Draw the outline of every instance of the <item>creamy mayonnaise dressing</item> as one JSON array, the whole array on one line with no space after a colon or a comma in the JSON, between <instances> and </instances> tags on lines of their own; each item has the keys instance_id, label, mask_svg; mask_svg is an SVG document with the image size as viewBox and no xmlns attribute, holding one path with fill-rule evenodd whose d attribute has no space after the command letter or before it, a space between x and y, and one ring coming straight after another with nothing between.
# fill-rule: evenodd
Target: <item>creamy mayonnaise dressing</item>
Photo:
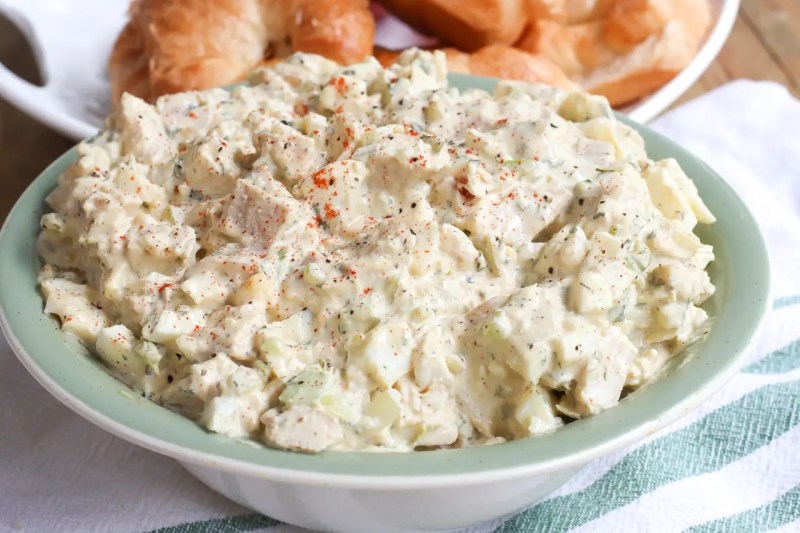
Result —
<instances>
[{"instance_id":1,"label":"creamy mayonnaise dressing","mask_svg":"<svg viewBox=\"0 0 800 533\"><path fill-rule=\"evenodd\" d=\"M48 313L59 316L63 329L80 337L122 379L161 404L175 408L216 433L260 439L275 447L306 451L327 449L406 450L491 443L547 432L572 419L590 416L615 405L623 394L652 379L673 355L705 333L708 316L699 306L715 291L705 270L714 253L692 232L695 224L715 221L675 160L649 161L640 135L614 118L604 99L540 86L501 81L494 94L448 88L443 55L410 50L385 71L374 59L344 68L317 56L298 54L259 75L259 85L164 96L153 106L127 94L104 131L78 146L79 156L48 200L55 212L44 215L38 249L46 263L40 278Z\"/></svg>"}]
</instances>

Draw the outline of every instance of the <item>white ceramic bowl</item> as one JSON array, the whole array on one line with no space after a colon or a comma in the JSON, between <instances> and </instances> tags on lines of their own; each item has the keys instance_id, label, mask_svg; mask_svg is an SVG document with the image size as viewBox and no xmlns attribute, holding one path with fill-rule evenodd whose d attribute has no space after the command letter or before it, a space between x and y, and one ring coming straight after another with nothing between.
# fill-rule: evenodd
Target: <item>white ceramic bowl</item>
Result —
<instances>
[{"instance_id":1,"label":"white ceramic bowl","mask_svg":"<svg viewBox=\"0 0 800 533\"><path fill-rule=\"evenodd\" d=\"M101 125L109 109L110 93L105 65L112 45L125 21L125 11L129 0L0 0L0 11L14 21L30 42L45 80L43 88L17 77L0 63L0 96L30 115L76 141L93 135ZM623 111L636 121L648 122L671 105L697 80L713 61L725 42L735 22L740 0L711 0L714 25L701 49L690 64L676 77L657 91ZM406 46L425 43L395 19L388 17L379 22L376 39L381 45Z\"/></svg>"}]
</instances>

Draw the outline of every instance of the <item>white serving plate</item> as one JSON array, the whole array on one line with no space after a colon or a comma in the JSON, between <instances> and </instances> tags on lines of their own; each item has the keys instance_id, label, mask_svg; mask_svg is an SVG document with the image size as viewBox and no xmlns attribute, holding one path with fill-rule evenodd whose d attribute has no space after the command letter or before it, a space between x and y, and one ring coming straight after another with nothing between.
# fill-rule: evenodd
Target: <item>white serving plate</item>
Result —
<instances>
[{"instance_id":1,"label":"white serving plate","mask_svg":"<svg viewBox=\"0 0 800 533\"><path fill-rule=\"evenodd\" d=\"M109 109L110 92L105 65L113 43L125 21L128 0L0 0L0 11L15 23L30 42L45 82L43 88L19 78L0 63L0 96L36 119L74 140L89 137L97 131ZM681 73L655 93L623 111L636 121L647 122L669 107L697 80L713 61L727 39L737 16L740 0L710 0L715 23L699 53ZM411 44L420 43L419 38L395 19L387 17L379 21L376 41L384 45Z\"/></svg>"}]
</instances>

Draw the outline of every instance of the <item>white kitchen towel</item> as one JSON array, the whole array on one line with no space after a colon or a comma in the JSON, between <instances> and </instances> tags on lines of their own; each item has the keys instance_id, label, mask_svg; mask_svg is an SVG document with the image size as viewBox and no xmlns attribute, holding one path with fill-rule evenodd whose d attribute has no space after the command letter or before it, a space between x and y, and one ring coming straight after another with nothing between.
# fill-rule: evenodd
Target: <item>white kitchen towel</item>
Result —
<instances>
[{"instance_id":1,"label":"white kitchen towel","mask_svg":"<svg viewBox=\"0 0 800 533\"><path fill-rule=\"evenodd\" d=\"M652 125L704 159L732 184L758 217L767 238L773 266L774 294L773 309L743 368L726 387L693 413L642 443L596 461L543 502L509 520L473 528L472 532L583 531L800 531L800 255L800 104L779 84L737 80L665 115ZM139 532L157 529L174 532L302 531L253 513L213 493L170 459L131 445L91 425L49 396L23 369L4 340L0 338L0 531L54 532L63 531L106 531Z\"/></svg>"}]
</instances>

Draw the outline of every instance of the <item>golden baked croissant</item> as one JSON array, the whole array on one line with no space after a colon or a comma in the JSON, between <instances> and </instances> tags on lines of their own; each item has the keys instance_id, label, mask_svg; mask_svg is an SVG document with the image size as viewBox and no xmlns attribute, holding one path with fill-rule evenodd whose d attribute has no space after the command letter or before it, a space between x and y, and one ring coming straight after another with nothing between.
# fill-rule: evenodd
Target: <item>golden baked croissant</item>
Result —
<instances>
[{"instance_id":1,"label":"golden baked croissant","mask_svg":"<svg viewBox=\"0 0 800 533\"><path fill-rule=\"evenodd\" d=\"M373 52L374 23L367 0L132 0L129 11L129 21L116 41L109 62L110 79L115 100L126 91L151 101L163 94L224 85L241 79L253 68L269 56L283 56L293 51L318 53L341 63L359 62Z\"/></svg>"},{"instance_id":2,"label":"golden baked croissant","mask_svg":"<svg viewBox=\"0 0 800 533\"><path fill-rule=\"evenodd\" d=\"M533 21L515 46L534 54L542 55L560 67L568 77L577 81L589 92L606 96L612 105L626 104L656 89L668 81L687 65L695 54L710 23L710 8L707 0L616 0L609 8L606 18L568 26L547 18Z\"/></svg>"},{"instance_id":3,"label":"golden baked croissant","mask_svg":"<svg viewBox=\"0 0 800 533\"><path fill-rule=\"evenodd\" d=\"M566 24L576 24L605 17L614 4L616 0L527 0L527 14L530 20L540 20L544 19L551 20Z\"/></svg>"},{"instance_id":4,"label":"golden baked croissant","mask_svg":"<svg viewBox=\"0 0 800 533\"><path fill-rule=\"evenodd\" d=\"M375 28L375 23L368 6L369 0L294 0L294 9L291 36L291 43L294 50L322 55L341 64L349 64L361 61L372 54Z\"/></svg>"},{"instance_id":5,"label":"golden baked croissant","mask_svg":"<svg viewBox=\"0 0 800 533\"><path fill-rule=\"evenodd\" d=\"M381 4L390 12L417 30L425 34L436 37L462 51L474 51L490 44L511 44L519 38L527 21L525 0L381 0Z\"/></svg>"}]
</instances>

